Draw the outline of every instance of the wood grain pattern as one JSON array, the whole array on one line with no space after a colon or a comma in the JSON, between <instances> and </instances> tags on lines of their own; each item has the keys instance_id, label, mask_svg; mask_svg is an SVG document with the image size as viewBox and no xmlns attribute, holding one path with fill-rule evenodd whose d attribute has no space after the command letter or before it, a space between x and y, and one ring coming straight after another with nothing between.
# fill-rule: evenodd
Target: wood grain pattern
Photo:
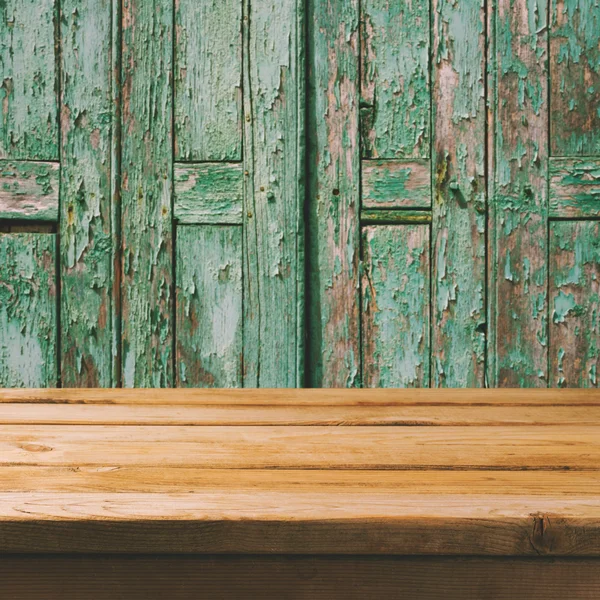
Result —
<instances>
[{"instance_id":1,"label":"wood grain pattern","mask_svg":"<svg viewBox=\"0 0 600 600\"><path fill-rule=\"evenodd\" d=\"M550 384L559 387L599 387L598 373L600 361L600 223L591 221L571 222L551 222L550 253L550 298L551 314L550 337L551 344L550 369Z\"/></svg>"},{"instance_id":2,"label":"wood grain pattern","mask_svg":"<svg viewBox=\"0 0 600 600\"><path fill-rule=\"evenodd\" d=\"M484 27L485 14L481 3L465 1L450 3L443 0L433 0L433 80L432 87L433 109L433 171L434 185L432 239L432 385L447 387L475 387L484 385L485 335L485 231L486 191L484 172L485 166L485 129L486 117L484 97L485 45Z\"/></svg>"},{"instance_id":3,"label":"wood grain pattern","mask_svg":"<svg viewBox=\"0 0 600 600\"><path fill-rule=\"evenodd\" d=\"M561 156L600 155L600 149L600 24L600 6L593 0L551 0L550 49L551 100L552 106L550 128L551 151L553 155Z\"/></svg>"},{"instance_id":4,"label":"wood grain pattern","mask_svg":"<svg viewBox=\"0 0 600 600\"><path fill-rule=\"evenodd\" d=\"M362 207L367 208L415 208L420 207L427 208L431 207L431 168L429 160L407 161L362 161Z\"/></svg>"},{"instance_id":5,"label":"wood grain pattern","mask_svg":"<svg viewBox=\"0 0 600 600\"><path fill-rule=\"evenodd\" d=\"M550 168L549 217L554 218L581 218L600 217L600 160L574 158L550 159Z\"/></svg>"},{"instance_id":6,"label":"wood grain pattern","mask_svg":"<svg viewBox=\"0 0 600 600\"><path fill-rule=\"evenodd\" d=\"M243 390L229 389L198 390L190 389L113 389L108 396L106 390L90 389L1 389L0 404L33 404L44 403L59 404L136 405L166 405L171 406L184 405L207 406L230 404L241 406L338 406L456 406L507 407L598 406L599 400L596 390L584 389L564 389L559 391L554 389L453 389L347 389L342 392L335 389L247 389Z\"/></svg>"},{"instance_id":7,"label":"wood grain pattern","mask_svg":"<svg viewBox=\"0 0 600 600\"><path fill-rule=\"evenodd\" d=\"M317 406L309 407L300 405L276 406L227 404L221 405L136 405L52 404L44 405L25 403L19 405L0 403L0 424L95 425L172 425L181 426L225 425L232 426L276 424L301 426L322 425L356 426L371 425L396 425L400 426L425 425L449 426L484 425L503 425L526 426L534 423L538 425L584 425L600 419L600 401L595 405L545 406L543 412L538 407L489 405L476 407L456 405L421 406L404 404L363 406L350 405ZM191 385L196 374L185 369L186 383ZM232 369L232 373L225 372L223 376L232 378L237 372ZM231 385L240 385L235 379Z\"/></svg>"},{"instance_id":8,"label":"wood grain pattern","mask_svg":"<svg viewBox=\"0 0 600 600\"><path fill-rule=\"evenodd\" d=\"M110 0L63 0L61 6L63 17L61 21L61 193L60 230L61 274L61 384L65 387L109 387L113 385L113 275L114 252L111 217L111 163L110 148L112 131L111 67L111 45L112 9Z\"/></svg>"},{"instance_id":9,"label":"wood grain pattern","mask_svg":"<svg viewBox=\"0 0 600 600\"><path fill-rule=\"evenodd\" d=\"M40 160L50 161L58 159L58 100L55 92L57 83L57 59L55 53L55 22L58 16L58 6L55 0L5 0L0 5L0 111L0 158Z\"/></svg>"},{"instance_id":10,"label":"wood grain pattern","mask_svg":"<svg viewBox=\"0 0 600 600\"><path fill-rule=\"evenodd\" d=\"M429 293L430 287L429 266L429 225L404 226L372 226L363 228L364 273L362 287L363 309L362 331L363 337L363 380L365 387L399 387L428 386L430 373L429 362Z\"/></svg>"},{"instance_id":11,"label":"wood grain pattern","mask_svg":"<svg viewBox=\"0 0 600 600\"><path fill-rule=\"evenodd\" d=\"M177 337L176 344L177 386L188 387L240 387L242 383L243 350L242 341L243 292L242 287L242 228L233 226L180 226L177 231L176 296L176 311Z\"/></svg>"},{"instance_id":12,"label":"wood grain pattern","mask_svg":"<svg viewBox=\"0 0 600 600\"><path fill-rule=\"evenodd\" d=\"M360 385L360 290L359 286L360 236L359 214L360 198L359 82L359 4L357 0L311 0L308 4L308 32L307 36L308 68L307 121L308 133L308 191L306 256L307 260L307 385L317 387L351 387Z\"/></svg>"},{"instance_id":13,"label":"wood grain pattern","mask_svg":"<svg viewBox=\"0 0 600 600\"><path fill-rule=\"evenodd\" d=\"M173 324L172 225L172 99L173 9L172 2L166 0L150 3L143 0L123 0L122 63L122 155L121 178L122 294L122 383L128 387L164 387L173 385L172 328Z\"/></svg>"},{"instance_id":14,"label":"wood grain pattern","mask_svg":"<svg viewBox=\"0 0 600 600\"><path fill-rule=\"evenodd\" d=\"M47 162L15 161L0 160L0 220L29 220L53 222L58 221L59 189L59 164Z\"/></svg>"},{"instance_id":15,"label":"wood grain pattern","mask_svg":"<svg viewBox=\"0 0 600 600\"><path fill-rule=\"evenodd\" d=\"M362 16L361 84L361 124L363 156L367 158L428 158L430 154L430 131L431 109L429 57L430 53L430 0L412 0L403 3L391 2L387 0L366 0L361 3Z\"/></svg>"},{"instance_id":16,"label":"wood grain pattern","mask_svg":"<svg viewBox=\"0 0 600 600\"><path fill-rule=\"evenodd\" d=\"M131 600L154 598L158 600L194 600L201 596L223 600L260 597L265 600L302 600L308 598L316 600L362 600L376 594L380 600L403 598L415 600L514 600L521 597L531 600L595 600L600 593L597 559L530 559L470 557L466 558L275 556L136 556L120 555L68 556L4 556L0 565L3 588L9 598L27 598L31 600L77 600L84 598L111 600L122 595Z\"/></svg>"},{"instance_id":17,"label":"wood grain pattern","mask_svg":"<svg viewBox=\"0 0 600 600\"><path fill-rule=\"evenodd\" d=\"M0 233L0 387L53 387L57 385L57 317L56 294L56 238L55 234L29 233Z\"/></svg>"},{"instance_id":18,"label":"wood grain pattern","mask_svg":"<svg viewBox=\"0 0 600 600\"><path fill-rule=\"evenodd\" d=\"M199 164L176 164L174 172L174 217L179 224L242 224L244 178L242 163L203 163Z\"/></svg>"},{"instance_id":19,"label":"wood grain pattern","mask_svg":"<svg viewBox=\"0 0 600 600\"><path fill-rule=\"evenodd\" d=\"M544 387L548 385L547 361L548 355L547 241L548 233L548 196L547 192L548 160L547 10L545 1L538 5L522 0L517 1L501 0L498 5L496 24L496 53L498 60L496 72L495 153L495 195L490 219L491 230L492 297L489 304L496 333L494 343L488 350L494 361L490 385L512 387Z\"/></svg>"},{"instance_id":20,"label":"wood grain pattern","mask_svg":"<svg viewBox=\"0 0 600 600\"><path fill-rule=\"evenodd\" d=\"M8 390L0 392L0 540L3 553L229 553L403 555L562 556L583 557L600 556L600 399L594 390L470 390L177 390L186 405L170 406L166 390Z\"/></svg>"},{"instance_id":21,"label":"wood grain pattern","mask_svg":"<svg viewBox=\"0 0 600 600\"><path fill-rule=\"evenodd\" d=\"M245 49L244 80L245 144L244 163L246 172L244 222L244 386L249 387L298 387L304 383L304 187L303 181L304 157L305 68L304 63L304 2L300 0L253 0L245 5Z\"/></svg>"},{"instance_id":22,"label":"wood grain pattern","mask_svg":"<svg viewBox=\"0 0 600 600\"><path fill-rule=\"evenodd\" d=\"M238 428L224 426L182 427L129 426L119 427L60 425L50 427L36 426L3 425L0 430L0 465L77 465L86 466L125 465L178 467L183 466L201 466L205 468L254 469L288 468L303 469L384 469L549 470L556 469L587 470L596 468L600 459L600 431L597 426L551 426L523 428L508 426L386 427L368 426L358 427L250 426ZM513 452L507 452L504 446L510 446Z\"/></svg>"},{"instance_id":23,"label":"wood grain pattern","mask_svg":"<svg viewBox=\"0 0 600 600\"><path fill-rule=\"evenodd\" d=\"M233 161L242 159L242 10L243 2L239 0L175 0L175 159L201 161Z\"/></svg>"}]
</instances>

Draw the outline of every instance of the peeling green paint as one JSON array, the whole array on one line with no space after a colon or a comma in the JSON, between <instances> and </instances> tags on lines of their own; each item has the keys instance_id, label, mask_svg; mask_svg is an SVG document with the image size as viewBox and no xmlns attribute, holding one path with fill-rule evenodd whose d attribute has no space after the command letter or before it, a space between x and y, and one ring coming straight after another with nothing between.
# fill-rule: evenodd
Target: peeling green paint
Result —
<instances>
[{"instance_id":1,"label":"peeling green paint","mask_svg":"<svg viewBox=\"0 0 600 600\"><path fill-rule=\"evenodd\" d=\"M61 39L61 72L62 76L61 119L61 180L60 243L62 275L61 280L61 382L64 387L109 387L113 384L112 320L113 304L113 253L111 223L111 163L110 154L111 132L111 0L62 0Z\"/></svg>"},{"instance_id":2,"label":"peeling green paint","mask_svg":"<svg viewBox=\"0 0 600 600\"><path fill-rule=\"evenodd\" d=\"M432 237L434 268L432 279L433 306L432 339L432 359L435 366L432 385L439 387L483 386L485 362L485 214L486 210L485 171L485 114L483 77L485 62L484 11L482 3L465 0L435 0L433 4L433 169L434 175Z\"/></svg>"},{"instance_id":3,"label":"peeling green paint","mask_svg":"<svg viewBox=\"0 0 600 600\"><path fill-rule=\"evenodd\" d=\"M552 97L551 136L552 154L559 156L599 155L600 150L600 5L597 0L551 0L551 22L550 45L551 52L550 69Z\"/></svg>"},{"instance_id":4,"label":"peeling green paint","mask_svg":"<svg viewBox=\"0 0 600 600\"><path fill-rule=\"evenodd\" d=\"M177 387L242 387L242 337L242 228L234 226L179 226L177 230L176 294L177 352Z\"/></svg>"},{"instance_id":5,"label":"peeling green paint","mask_svg":"<svg viewBox=\"0 0 600 600\"><path fill-rule=\"evenodd\" d=\"M59 164L47 162L19 161L10 161L0 160L0 220L19 220L53 222L58 221L59 189Z\"/></svg>"},{"instance_id":6,"label":"peeling green paint","mask_svg":"<svg viewBox=\"0 0 600 600\"><path fill-rule=\"evenodd\" d=\"M431 169L429 160L409 161L388 160L384 161L370 161L363 161L362 168L362 206L372 208L427 208L431 206Z\"/></svg>"},{"instance_id":7,"label":"peeling green paint","mask_svg":"<svg viewBox=\"0 0 600 600\"><path fill-rule=\"evenodd\" d=\"M58 8L54 0L3 0L0 4L0 158L39 160L51 161L58 159L58 131L56 85L56 63L54 34Z\"/></svg>"},{"instance_id":8,"label":"peeling green paint","mask_svg":"<svg viewBox=\"0 0 600 600\"><path fill-rule=\"evenodd\" d=\"M173 7L170 1L123 0L122 99L121 225L122 229L122 384L127 387L168 387L173 384L172 325L173 321L172 230L172 101Z\"/></svg>"},{"instance_id":9,"label":"peeling green paint","mask_svg":"<svg viewBox=\"0 0 600 600\"><path fill-rule=\"evenodd\" d=\"M600 217L600 160L572 158L556 158L550 160L550 217L567 218L581 218Z\"/></svg>"},{"instance_id":10,"label":"peeling green paint","mask_svg":"<svg viewBox=\"0 0 600 600\"><path fill-rule=\"evenodd\" d=\"M30 233L0 233L0 387L55 387L57 383L57 320L55 274L56 236L52 234Z\"/></svg>"},{"instance_id":11,"label":"peeling green paint","mask_svg":"<svg viewBox=\"0 0 600 600\"><path fill-rule=\"evenodd\" d=\"M550 290L553 308L550 334L551 346L550 363L550 384L559 387L596 387L598 383L596 375L600 357L600 223L592 221L559 221L551 223L550 234Z\"/></svg>"},{"instance_id":12,"label":"peeling green paint","mask_svg":"<svg viewBox=\"0 0 600 600\"><path fill-rule=\"evenodd\" d=\"M304 183L303 179L305 134L304 129L305 100L304 29L305 25L304 4L302 0L253 0L245 3L244 24L244 123L244 167L248 174L245 179L244 200L244 282L244 386L249 387L298 387L304 384Z\"/></svg>"},{"instance_id":13,"label":"peeling green paint","mask_svg":"<svg viewBox=\"0 0 600 600\"><path fill-rule=\"evenodd\" d=\"M242 85L242 0L175 0L175 160L214 161L239 161L242 157Z\"/></svg>"},{"instance_id":14,"label":"peeling green paint","mask_svg":"<svg viewBox=\"0 0 600 600\"><path fill-rule=\"evenodd\" d=\"M179 224L242 224L244 177L242 163L202 163L200 164L176 164L174 176L174 193L175 197L174 216Z\"/></svg>"},{"instance_id":15,"label":"peeling green paint","mask_svg":"<svg viewBox=\"0 0 600 600\"><path fill-rule=\"evenodd\" d=\"M430 35L430 0L406 0L402 2L391 0L363 0L361 4L362 12L362 60L361 123L363 156L367 158L428 158L430 154L430 127L431 105L429 73Z\"/></svg>"},{"instance_id":16,"label":"peeling green paint","mask_svg":"<svg viewBox=\"0 0 600 600\"><path fill-rule=\"evenodd\" d=\"M363 228L364 270L362 287L363 303L363 379L365 387L421 387L429 385L429 334L430 330L429 315L429 245L430 229L428 225L410 225L390 226L383 225Z\"/></svg>"}]
</instances>

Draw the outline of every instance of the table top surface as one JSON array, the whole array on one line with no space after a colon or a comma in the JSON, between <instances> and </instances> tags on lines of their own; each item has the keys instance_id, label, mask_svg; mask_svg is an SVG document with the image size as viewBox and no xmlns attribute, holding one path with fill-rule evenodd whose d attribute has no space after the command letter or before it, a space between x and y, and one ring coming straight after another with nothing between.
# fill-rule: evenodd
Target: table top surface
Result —
<instances>
[{"instance_id":1,"label":"table top surface","mask_svg":"<svg viewBox=\"0 0 600 600\"><path fill-rule=\"evenodd\" d=\"M349 554L567 556L600 556L600 392L585 390L85 390L0 390L0 553L59 552Z\"/></svg>"}]
</instances>

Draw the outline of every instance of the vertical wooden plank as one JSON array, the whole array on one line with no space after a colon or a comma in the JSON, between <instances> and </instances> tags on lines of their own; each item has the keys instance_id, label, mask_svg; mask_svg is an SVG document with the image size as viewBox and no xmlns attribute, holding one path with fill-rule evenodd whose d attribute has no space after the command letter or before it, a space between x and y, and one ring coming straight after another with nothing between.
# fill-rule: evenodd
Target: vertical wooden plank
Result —
<instances>
[{"instance_id":1,"label":"vertical wooden plank","mask_svg":"<svg viewBox=\"0 0 600 600\"><path fill-rule=\"evenodd\" d=\"M558 387L598 387L600 360L600 223L592 221L559 221L550 224L550 297L551 315L550 338L550 385Z\"/></svg>"},{"instance_id":2,"label":"vertical wooden plank","mask_svg":"<svg viewBox=\"0 0 600 600\"><path fill-rule=\"evenodd\" d=\"M3 0L0 4L0 158L51 160L58 160L58 116L56 90L55 45L55 0Z\"/></svg>"},{"instance_id":3,"label":"vertical wooden plank","mask_svg":"<svg viewBox=\"0 0 600 600\"><path fill-rule=\"evenodd\" d=\"M430 365L429 355L430 313L430 267L429 263L430 225L366 226L363 230L363 251L364 271L362 284L363 304L362 334L363 338L363 380L365 387L420 387L429 385Z\"/></svg>"},{"instance_id":4,"label":"vertical wooden plank","mask_svg":"<svg viewBox=\"0 0 600 600\"><path fill-rule=\"evenodd\" d=\"M315 387L352 387L360 383L360 319L359 273L360 231L359 227L360 191L358 27L359 13L357 0L311 0L308 4L308 148L308 229L307 250L308 272L307 307L308 312L307 385Z\"/></svg>"},{"instance_id":5,"label":"vertical wooden plank","mask_svg":"<svg viewBox=\"0 0 600 600\"><path fill-rule=\"evenodd\" d=\"M197 226L179 226L177 230L176 288L177 372L177 385L183 387L242 387L242 228L238 226L223 226L201 225Z\"/></svg>"},{"instance_id":6,"label":"vertical wooden plank","mask_svg":"<svg viewBox=\"0 0 600 600\"><path fill-rule=\"evenodd\" d=\"M512 387L543 387L547 385L547 200L548 152L547 28L547 0L499 0L496 20L497 72L496 78L495 169L492 243L496 250L492 262L493 274L491 303L496 322L496 340L489 350L494 356L496 366L489 385Z\"/></svg>"},{"instance_id":7,"label":"vertical wooden plank","mask_svg":"<svg viewBox=\"0 0 600 600\"><path fill-rule=\"evenodd\" d=\"M62 134L61 157L61 210L60 218L61 276L61 382L64 387L108 387L112 385L112 306L111 171L111 0L61 0L61 39L61 128Z\"/></svg>"},{"instance_id":8,"label":"vertical wooden plank","mask_svg":"<svg viewBox=\"0 0 600 600\"><path fill-rule=\"evenodd\" d=\"M431 107L429 67L430 39L430 0L363 0L361 4L362 14L362 54L361 74L362 84L361 123L363 156L367 158L428 158L430 154L430 129Z\"/></svg>"},{"instance_id":9,"label":"vertical wooden plank","mask_svg":"<svg viewBox=\"0 0 600 600\"><path fill-rule=\"evenodd\" d=\"M552 0L551 15L550 60L551 88L551 151L554 156L600 155L600 5L597 0Z\"/></svg>"},{"instance_id":10,"label":"vertical wooden plank","mask_svg":"<svg viewBox=\"0 0 600 600\"><path fill-rule=\"evenodd\" d=\"M433 128L434 172L432 282L433 321L432 325L433 385L449 387L476 387L484 384L485 340L485 222L486 200L485 173L485 129L486 115L484 101L485 47L483 3L470 0L445 1L434 0L433 52Z\"/></svg>"},{"instance_id":11,"label":"vertical wooden plank","mask_svg":"<svg viewBox=\"0 0 600 600\"><path fill-rule=\"evenodd\" d=\"M303 384L304 270L303 209L304 199L304 4L302 0L253 0L246 4L246 40L247 48L245 64L245 168L248 173L245 192L245 247L244 384L248 387L299 387Z\"/></svg>"},{"instance_id":12,"label":"vertical wooden plank","mask_svg":"<svg viewBox=\"0 0 600 600\"><path fill-rule=\"evenodd\" d=\"M121 200L122 234L122 353L123 385L127 387L170 387L173 381L172 364L172 202L172 96L173 8L171 0L123 0L122 91L122 179Z\"/></svg>"},{"instance_id":13,"label":"vertical wooden plank","mask_svg":"<svg viewBox=\"0 0 600 600\"><path fill-rule=\"evenodd\" d=\"M175 48L175 160L216 161L241 160L242 140L241 100L242 60L242 0L175 0L176 35Z\"/></svg>"},{"instance_id":14,"label":"vertical wooden plank","mask_svg":"<svg viewBox=\"0 0 600 600\"><path fill-rule=\"evenodd\" d=\"M55 387L57 382L57 333L55 275L56 235L44 233L0 233L0 387Z\"/></svg>"}]
</instances>

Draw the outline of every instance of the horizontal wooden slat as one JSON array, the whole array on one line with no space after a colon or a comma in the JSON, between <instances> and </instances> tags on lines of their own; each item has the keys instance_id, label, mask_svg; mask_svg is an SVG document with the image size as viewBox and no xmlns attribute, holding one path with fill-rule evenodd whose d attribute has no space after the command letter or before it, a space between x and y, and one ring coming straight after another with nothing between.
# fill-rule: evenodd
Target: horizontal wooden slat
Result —
<instances>
[{"instance_id":1,"label":"horizontal wooden slat","mask_svg":"<svg viewBox=\"0 0 600 600\"><path fill-rule=\"evenodd\" d=\"M404 426L420 425L445 426L485 425L543 426L548 425L591 425L600 422L600 406L550 406L541 411L538 407L524 406L471 406L449 404L436 407L412 405L370 406L304 406L226 405L130 405L118 404L112 405L82 404L78 405L58 404L36 404L30 403L16 404L0 403L0 424L46 425L162 425L169 426L188 425L192 426L221 425L233 426L256 425L295 425L299 426L326 425L339 426L391 425Z\"/></svg>"},{"instance_id":2,"label":"horizontal wooden slat","mask_svg":"<svg viewBox=\"0 0 600 600\"><path fill-rule=\"evenodd\" d=\"M370 208L400 208L431 207L431 169L429 160L382 160L380 161L362 161L362 179L363 207Z\"/></svg>"},{"instance_id":3,"label":"horizontal wooden slat","mask_svg":"<svg viewBox=\"0 0 600 600\"><path fill-rule=\"evenodd\" d=\"M117 389L106 390L99 389L74 388L70 389L0 389L0 403L98 404L103 405L121 404L134 405L217 405L318 406L385 406L402 405L437 406L444 405L489 406L600 406L600 392L592 389L477 389L265 389Z\"/></svg>"},{"instance_id":4,"label":"horizontal wooden slat","mask_svg":"<svg viewBox=\"0 0 600 600\"><path fill-rule=\"evenodd\" d=\"M58 218L59 196L59 163L44 162L9 161L0 161L0 220L31 220L56 222Z\"/></svg>"},{"instance_id":5,"label":"horizontal wooden slat","mask_svg":"<svg viewBox=\"0 0 600 600\"><path fill-rule=\"evenodd\" d=\"M566 498L570 495L600 498L600 471L571 471L449 470L345 470L253 469L239 470L234 473L229 469L190 467L169 468L162 466L118 466L107 463L100 466L31 466L17 465L0 467L0 492L23 492L27 491L69 493L87 492L184 494L201 491L262 491L295 493L324 493L341 498L371 490L378 493L440 495L468 495L483 501L481 496L496 495Z\"/></svg>"},{"instance_id":6,"label":"horizontal wooden slat","mask_svg":"<svg viewBox=\"0 0 600 600\"><path fill-rule=\"evenodd\" d=\"M363 225L386 224L429 224L432 220L432 215L431 211L425 210L372 209L363 209L360 214L360 220Z\"/></svg>"},{"instance_id":7,"label":"horizontal wooden slat","mask_svg":"<svg viewBox=\"0 0 600 600\"><path fill-rule=\"evenodd\" d=\"M559 218L584 218L600 216L600 160L577 158L555 158L550 160L550 217Z\"/></svg>"},{"instance_id":8,"label":"horizontal wooden slat","mask_svg":"<svg viewBox=\"0 0 600 600\"><path fill-rule=\"evenodd\" d=\"M174 192L175 198L174 215L178 222L184 224L242 224L243 192L243 168L241 163L203 163L199 164L175 164L175 187Z\"/></svg>"},{"instance_id":9,"label":"horizontal wooden slat","mask_svg":"<svg viewBox=\"0 0 600 600\"><path fill-rule=\"evenodd\" d=\"M600 556L600 501L587 496L562 498L531 498L527 496L493 495L478 500L467 495L417 495L365 492L340 498L323 493L236 492L228 490L223 492L197 492L185 494L81 493L75 495L38 492L0 493L0 528L1 552L157 552L178 552L328 554L382 554L573 555Z\"/></svg>"},{"instance_id":10,"label":"horizontal wooden slat","mask_svg":"<svg viewBox=\"0 0 600 600\"><path fill-rule=\"evenodd\" d=\"M178 427L131 426L126 428L106 426L33 426L3 425L0 429L0 465L20 464L43 465L129 465L202 466L208 468L391 469L565 469L600 469L600 426L551 426L524 429L506 426L432 427L337 427L251 426L236 428L224 426Z\"/></svg>"},{"instance_id":11,"label":"horizontal wooden slat","mask_svg":"<svg viewBox=\"0 0 600 600\"><path fill-rule=\"evenodd\" d=\"M80 600L84 598L107 600L122 598L129 600L196 600L200 598L231 600L258 598L262 600L361 600L372 598L379 600L492 600L566 600L596 600L600 595L600 560L592 558L568 559L466 557L394 557L286 556L134 556L121 554L105 556L5 556L0 563L0 578L6 598L26 598L30 600Z\"/></svg>"}]
</instances>

